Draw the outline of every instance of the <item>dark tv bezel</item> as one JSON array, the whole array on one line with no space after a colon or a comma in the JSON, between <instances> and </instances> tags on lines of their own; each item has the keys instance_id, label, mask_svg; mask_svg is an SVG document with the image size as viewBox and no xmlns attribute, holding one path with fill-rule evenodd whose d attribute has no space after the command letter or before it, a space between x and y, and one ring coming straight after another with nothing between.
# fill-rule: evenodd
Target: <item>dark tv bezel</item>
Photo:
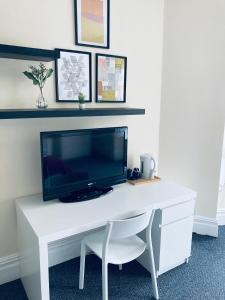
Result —
<instances>
[{"instance_id":1,"label":"dark tv bezel","mask_svg":"<svg viewBox=\"0 0 225 300\"><path fill-rule=\"evenodd\" d=\"M72 193L86 189L91 186L103 187L107 187L118 184L126 182L127 160L128 135L128 127L124 126L125 127L118 127L98 128L84 129L74 130L54 131L40 132L41 159L42 184L43 200L46 201L57 199L67 196ZM106 177L99 180L93 181L88 180L80 183L68 184L70 185L58 188L51 189L50 191L46 191L44 184L44 179L43 146L44 139L49 136L58 135L78 135L93 134L96 132L106 133L115 132L118 131L124 131L124 152L123 156L124 158L123 162L124 166L124 173L118 176Z\"/></svg>"}]
</instances>

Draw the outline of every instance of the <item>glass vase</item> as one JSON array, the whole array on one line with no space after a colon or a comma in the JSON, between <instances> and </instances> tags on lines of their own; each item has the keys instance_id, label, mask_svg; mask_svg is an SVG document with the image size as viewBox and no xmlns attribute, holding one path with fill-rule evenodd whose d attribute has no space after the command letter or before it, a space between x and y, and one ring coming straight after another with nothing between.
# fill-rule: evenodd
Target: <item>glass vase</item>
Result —
<instances>
[{"instance_id":1,"label":"glass vase","mask_svg":"<svg viewBox=\"0 0 225 300\"><path fill-rule=\"evenodd\" d=\"M79 109L83 110L83 108L84 110L86 106L85 103L80 103L79 101Z\"/></svg>"},{"instance_id":2,"label":"glass vase","mask_svg":"<svg viewBox=\"0 0 225 300\"><path fill-rule=\"evenodd\" d=\"M42 89L40 89L40 92L36 102L36 107L41 109L49 107L48 106L48 104L43 95Z\"/></svg>"}]
</instances>

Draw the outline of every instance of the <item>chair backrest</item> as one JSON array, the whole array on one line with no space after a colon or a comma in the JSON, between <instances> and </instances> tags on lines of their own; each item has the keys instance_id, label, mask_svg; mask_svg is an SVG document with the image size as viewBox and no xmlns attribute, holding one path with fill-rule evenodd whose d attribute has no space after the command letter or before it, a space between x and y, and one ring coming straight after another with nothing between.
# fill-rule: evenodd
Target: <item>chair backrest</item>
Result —
<instances>
[{"instance_id":1,"label":"chair backrest","mask_svg":"<svg viewBox=\"0 0 225 300\"><path fill-rule=\"evenodd\" d=\"M105 238L103 244L102 255L102 259L106 261L107 261L108 251L108 247L111 239L112 240L117 240L127 238L131 236L133 236L142 231L146 228L146 239L147 245L151 246L151 230L154 216L155 212L155 209L152 209L152 211L130 218L122 220L115 220L109 221L106 227L106 233Z\"/></svg>"},{"instance_id":2,"label":"chair backrest","mask_svg":"<svg viewBox=\"0 0 225 300\"><path fill-rule=\"evenodd\" d=\"M148 213L145 213L128 219L120 220L113 220L108 222L108 226L110 226L110 230L108 230L109 236L109 240L114 239L121 239L129 237L135 235L148 227L150 221L151 213L152 212Z\"/></svg>"}]
</instances>

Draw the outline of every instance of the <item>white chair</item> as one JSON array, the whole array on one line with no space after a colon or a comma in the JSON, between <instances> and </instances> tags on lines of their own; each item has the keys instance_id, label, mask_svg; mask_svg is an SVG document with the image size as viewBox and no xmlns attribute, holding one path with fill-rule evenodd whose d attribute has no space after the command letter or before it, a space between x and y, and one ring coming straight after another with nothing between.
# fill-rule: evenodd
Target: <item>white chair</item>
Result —
<instances>
[{"instance_id":1,"label":"white chair","mask_svg":"<svg viewBox=\"0 0 225 300\"><path fill-rule=\"evenodd\" d=\"M151 231L154 214L154 209L151 213L147 213L131 218L123 220L114 220L108 222L105 229L89 235L82 240L81 247L80 272L79 283L79 289L83 289L84 285L85 259L87 248L96 254L102 261L102 288L103 300L108 300L108 265L109 263L117 265L122 269L122 264L132 261L141 255L147 247L148 250L151 269L151 275L154 295L155 299L159 299L153 251L151 236ZM146 229L146 243L136 235L143 230Z\"/></svg>"}]
</instances>

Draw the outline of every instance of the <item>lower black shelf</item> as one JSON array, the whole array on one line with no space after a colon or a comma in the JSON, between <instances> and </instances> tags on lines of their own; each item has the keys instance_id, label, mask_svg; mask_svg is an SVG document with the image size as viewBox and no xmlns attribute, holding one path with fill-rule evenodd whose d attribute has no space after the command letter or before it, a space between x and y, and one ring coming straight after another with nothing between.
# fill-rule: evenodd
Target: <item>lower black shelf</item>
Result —
<instances>
[{"instance_id":1,"label":"lower black shelf","mask_svg":"<svg viewBox=\"0 0 225 300\"><path fill-rule=\"evenodd\" d=\"M0 44L0 58L18 59L25 60L39 61L43 61L47 62L55 60L58 56L57 52L55 50L51 50L34 48L23 47L19 46L7 45Z\"/></svg>"},{"instance_id":2,"label":"lower black shelf","mask_svg":"<svg viewBox=\"0 0 225 300\"><path fill-rule=\"evenodd\" d=\"M145 115L145 109L135 108L87 108L83 110L72 108L49 108L47 109L0 109L0 119L14 119L37 118L48 118L71 117L81 117L108 116L131 115Z\"/></svg>"}]
</instances>

